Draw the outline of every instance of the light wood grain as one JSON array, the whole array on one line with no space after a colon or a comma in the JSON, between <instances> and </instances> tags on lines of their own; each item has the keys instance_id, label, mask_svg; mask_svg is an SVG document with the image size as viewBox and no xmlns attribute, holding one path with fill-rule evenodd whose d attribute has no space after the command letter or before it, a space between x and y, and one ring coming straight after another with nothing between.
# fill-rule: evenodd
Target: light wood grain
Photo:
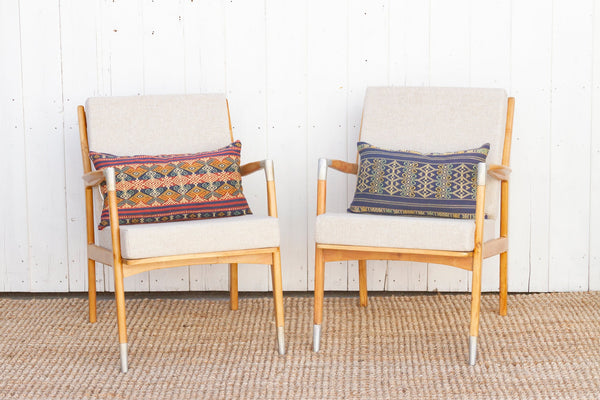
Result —
<instances>
[{"instance_id":1,"label":"light wood grain","mask_svg":"<svg viewBox=\"0 0 600 400\"><path fill-rule=\"evenodd\" d=\"M230 310L238 310L238 263L229 263L229 280L230 302Z\"/></svg>"},{"instance_id":2,"label":"light wood grain","mask_svg":"<svg viewBox=\"0 0 600 400\"><path fill-rule=\"evenodd\" d=\"M358 260L359 280L359 291L360 307L366 307L368 303L368 299L367 276L367 260Z\"/></svg>"}]
</instances>

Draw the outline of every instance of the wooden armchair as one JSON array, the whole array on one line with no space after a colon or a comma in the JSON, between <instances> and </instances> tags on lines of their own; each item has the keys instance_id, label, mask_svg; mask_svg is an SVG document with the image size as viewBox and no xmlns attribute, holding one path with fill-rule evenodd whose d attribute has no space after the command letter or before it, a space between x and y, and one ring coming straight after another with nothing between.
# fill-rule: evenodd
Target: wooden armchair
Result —
<instances>
[{"instance_id":1,"label":"wooden armchair","mask_svg":"<svg viewBox=\"0 0 600 400\"><path fill-rule=\"evenodd\" d=\"M211 212L216 216L235 215L225 218L177 220L182 215L161 217L175 222L136 224L135 215L126 220L134 224L123 224L125 210L119 208L129 200L118 186L130 178L112 167L93 172L90 154L102 161L112 161L103 154L124 155L153 155L198 153L226 148L236 152L236 146L230 147L233 140L228 104L223 94L199 95L114 97L88 98L85 108L79 105L78 111L85 186L88 253L89 307L89 322L96 322L95 262L113 266L122 372L127 372L127 337L123 278L137 273L163 268L191 265L229 263L230 281L230 306L233 311L238 309L238 286L237 269L238 263L264 264L271 266L279 354L284 354L284 323L278 224L273 164L270 159L240 166L225 156L202 164L201 168L211 172L220 162L229 163L223 169L244 176L264 168L266 177L268 216L242 215L236 211ZM95 196L92 189L105 182L110 224L104 220L107 229L99 230L94 215L94 203L102 203L103 199ZM206 197L234 194L239 197L241 186L226 180L223 195L211 181L195 188L206 193ZM185 215L194 217L206 211L201 204ZM168 175L183 180L192 167L188 170ZM175 193L164 201L170 204L171 198L190 195ZM138 194L144 197L146 192L140 190Z\"/></svg>"},{"instance_id":2,"label":"wooden armchair","mask_svg":"<svg viewBox=\"0 0 600 400\"><path fill-rule=\"evenodd\" d=\"M385 149L424 152L454 152L466 149L473 149L485 143L491 144L486 162L474 164L472 181L474 204L473 219L456 219L431 216L399 215L376 215L369 213L326 213L326 189L328 168L351 174L359 174L359 187L361 183L359 164L336 160L320 159L318 167L314 310L313 349L319 352L323 317L324 275L325 262L358 260L360 306L367 306L367 283L366 260L397 260L437 263L472 271L471 320L469 338L469 364L475 364L479 325L482 259L500 254L500 315L507 315L508 198L509 164L514 102L502 89L419 88L380 87L367 89L364 105L360 141ZM412 190L421 190L420 183L411 182ZM500 219L499 236L496 236L495 221ZM437 215L417 210L412 214ZM399 182L410 174L393 177ZM372 193L381 187L370 187ZM394 185L393 190L403 189Z\"/></svg>"}]
</instances>

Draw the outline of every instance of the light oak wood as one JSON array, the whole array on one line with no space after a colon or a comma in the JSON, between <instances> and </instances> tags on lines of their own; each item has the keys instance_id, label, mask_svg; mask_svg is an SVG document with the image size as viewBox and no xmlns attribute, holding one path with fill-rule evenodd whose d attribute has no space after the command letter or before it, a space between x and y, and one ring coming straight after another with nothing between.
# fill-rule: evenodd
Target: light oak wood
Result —
<instances>
[{"instance_id":1,"label":"light oak wood","mask_svg":"<svg viewBox=\"0 0 600 400\"><path fill-rule=\"evenodd\" d=\"M326 262L354 260L386 260L401 261L424 262L447 265L467 270L472 270L472 252L456 252L455 255L440 255L424 253L420 253L415 249L393 249L393 252L387 251L382 247L383 251L372 250L364 251L353 249L351 245L345 249L341 248L334 248L330 249L326 247L323 248L323 257Z\"/></svg>"},{"instance_id":2,"label":"light oak wood","mask_svg":"<svg viewBox=\"0 0 600 400\"><path fill-rule=\"evenodd\" d=\"M508 249L508 238L504 237L494 239L490 240L484 243L483 250L483 257L484 259L506 252Z\"/></svg>"},{"instance_id":3,"label":"light oak wood","mask_svg":"<svg viewBox=\"0 0 600 400\"><path fill-rule=\"evenodd\" d=\"M123 265L122 264L120 240L120 232L116 194L115 190L108 190L108 194L109 214L110 224L112 244L115 296L117 308L118 334L120 344L127 343L126 316L125 309Z\"/></svg>"},{"instance_id":4,"label":"light oak wood","mask_svg":"<svg viewBox=\"0 0 600 400\"><path fill-rule=\"evenodd\" d=\"M358 260L359 272L359 298L360 306L365 307L367 306L368 302L367 279L367 264L366 260Z\"/></svg>"},{"instance_id":5,"label":"light oak wood","mask_svg":"<svg viewBox=\"0 0 600 400\"><path fill-rule=\"evenodd\" d=\"M326 180L319 180L317 184L317 215L320 215L326 212Z\"/></svg>"},{"instance_id":6,"label":"light oak wood","mask_svg":"<svg viewBox=\"0 0 600 400\"><path fill-rule=\"evenodd\" d=\"M263 168L263 167L260 161L256 161L249 163L245 164L240 167L240 173L243 177L244 176L251 174Z\"/></svg>"},{"instance_id":7,"label":"light oak wood","mask_svg":"<svg viewBox=\"0 0 600 400\"><path fill-rule=\"evenodd\" d=\"M78 115L78 119L80 138L81 153L82 157L83 167L84 173L88 173L91 172L91 161L89 157L89 147L87 133L87 127L86 116L85 111L83 106L79 105L77 108Z\"/></svg>"},{"instance_id":8,"label":"light oak wood","mask_svg":"<svg viewBox=\"0 0 600 400\"><path fill-rule=\"evenodd\" d=\"M276 327L279 328L284 326L284 309L283 305L282 284L281 266L280 255L280 251L279 248L276 252L272 253L271 270L273 292L276 323Z\"/></svg>"},{"instance_id":9,"label":"light oak wood","mask_svg":"<svg viewBox=\"0 0 600 400\"><path fill-rule=\"evenodd\" d=\"M314 293L314 325L320 325L322 321L323 313L324 282L324 270L325 266L323 256L323 250L316 246L315 255L315 262Z\"/></svg>"},{"instance_id":10,"label":"light oak wood","mask_svg":"<svg viewBox=\"0 0 600 400\"><path fill-rule=\"evenodd\" d=\"M88 244L87 249L87 253L89 258L96 261L106 265L113 266L113 254L111 250L104 248L94 244Z\"/></svg>"},{"instance_id":11,"label":"light oak wood","mask_svg":"<svg viewBox=\"0 0 600 400\"><path fill-rule=\"evenodd\" d=\"M229 263L229 278L230 300L230 310L238 310L238 263Z\"/></svg>"},{"instance_id":12,"label":"light oak wood","mask_svg":"<svg viewBox=\"0 0 600 400\"><path fill-rule=\"evenodd\" d=\"M344 162L346 161L337 160L333 159L335 160L329 160L330 164L329 167L345 173L352 174L356 175L358 172L358 164L354 163Z\"/></svg>"},{"instance_id":13,"label":"light oak wood","mask_svg":"<svg viewBox=\"0 0 600 400\"><path fill-rule=\"evenodd\" d=\"M277 206L276 196L275 183L274 181L267 181L267 191L268 211L268 215L272 217L278 217Z\"/></svg>"},{"instance_id":14,"label":"light oak wood","mask_svg":"<svg viewBox=\"0 0 600 400\"><path fill-rule=\"evenodd\" d=\"M228 121L230 136L230 141L233 142L234 140L233 132L232 127L230 112L229 104L227 98L226 100L226 104L228 117Z\"/></svg>"},{"instance_id":15,"label":"light oak wood","mask_svg":"<svg viewBox=\"0 0 600 400\"><path fill-rule=\"evenodd\" d=\"M321 249L338 250L353 250L358 252L387 253L392 253L415 254L437 256L464 257L472 256L472 252L437 250L402 248L376 247L372 246L353 246L347 245L325 244L321 244L316 245Z\"/></svg>"},{"instance_id":16,"label":"light oak wood","mask_svg":"<svg viewBox=\"0 0 600 400\"><path fill-rule=\"evenodd\" d=\"M89 147L88 143L86 117L84 107L80 105L77 109L80 138L80 142L82 161L84 174L91 174L91 161L89 157ZM88 255L88 297L89 319L92 324L97 321L96 294L96 282L95 277L96 265L94 259ZM86 220L86 235L88 245L95 243L94 223L93 212L93 192L91 187L87 186L85 190Z\"/></svg>"},{"instance_id":17,"label":"light oak wood","mask_svg":"<svg viewBox=\"0 0 600 400\"><path fill-rule=\"evenodd\" d=\"M127 277L143 272L167 268L189 265L218 264L245 263L243 264L271 264L272 256L275 248L265 248L263 249L255 249L249 250L247 254L242 251L191 254L176 256L157 257L141 259L123 259L124 276Z\"/></svg>"},{"instance_id":18,"label":"light oak wood","mask_svg":"<svg viewBox=\"0 0 600 400\"><path fill-rule=\"evenodd\" d=\"M499 314L504 316L507 315L508 272L508 256L507 251L500 254L499 279ZM508 168L510 164L510 159L512 138L514 114L515 98L508 98L508 106L502 164ZM506 180L501 182L501 201L500 224L500 237L508 237L508 212L509 190L509 182Z\"/></svg>"},{"instance_id":19,"label":"light oak wood","mask_svg":"<svg viewBox=\"0 0 600 400\"><path fill-rule=\"evenodd\" d=\"M501 181L508 180L512 171L511 168L501 165L492 165L488 166L488 175Z\"/></svg>"},{"instance_id":20,"label":"light oak wood","mask_svg":"<svg viewBox=\"0 0 600 400\"><path fill-rule=\"evenodd\" d=\"M87 173L82 176L84 183L86 187L92 187L97 185L104 181L104 175L102 171L93 171Z\"/></svg>"},{"instance_id":21,"label":"light oak wood","mask_svg":"<svg viewBox=\"0 0 600 400\"><path fill-rule=\"evenodd\" d=\"M476 197L476 213L475 218L476 222L474 240L475 244L473 254L472 285L471 312L470 337L478 337L481 293L481 278L483 255L483 234L485 214L484 210L485 198L485 185L478 185Z\"/></svg>"}]
</instances>

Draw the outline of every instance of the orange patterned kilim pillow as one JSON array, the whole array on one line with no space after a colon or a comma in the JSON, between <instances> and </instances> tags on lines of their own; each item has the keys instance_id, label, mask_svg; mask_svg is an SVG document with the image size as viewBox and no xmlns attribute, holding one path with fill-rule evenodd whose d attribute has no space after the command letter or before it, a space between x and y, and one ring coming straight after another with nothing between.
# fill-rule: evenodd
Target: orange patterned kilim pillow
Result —
<instances>
[{"instance_id":1,"label":"orange patterned kilim pillow","mask_svg":"<svg viewBox=\"0 0 600 400\"><path fill-rule=\"evenodd\" d=\"M242 190L240 167L241 142L237 141L225 147L214 151L191 154L118 156L90 151L90 157L97 171L109 167L114 167L116 178L116 192L119 217L119 224L135 224L191 220L252 214ZM98 228L102 229L110 225L106 184L102 183L101 188L104 199L101 221Z\"/></svg>"}]
</instances>

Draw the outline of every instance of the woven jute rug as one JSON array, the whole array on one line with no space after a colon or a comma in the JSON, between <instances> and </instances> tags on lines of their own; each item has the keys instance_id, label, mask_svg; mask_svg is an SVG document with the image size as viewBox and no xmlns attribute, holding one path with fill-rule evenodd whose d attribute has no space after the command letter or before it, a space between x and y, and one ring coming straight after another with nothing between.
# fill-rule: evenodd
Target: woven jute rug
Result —
<instances>
[{"instance_id":1,"label":"woven jute rug","mask_svg":"<svg viewBox=\"0 0 600 400\"><path fill-rule=\"evenodd\" d=\"M478 361L475 367L467 366L467 345L470 296L465 294L381 295L370 297L368 308L359 308L357 297L326 295L321 351L312 353L312 299L307 295L287 295L285 301L287 355L277 354L272 300L266 296L241 297L239 311L230 311L226 298L173 296L160 297L126 296L130 352L129 373L120 374L114 300L104 295L98 300L98 323L87 323L87 300L80 296L0 296L0 399L439 399L600 399L600 293L557 293L544 294L509 295L509 316L502 317L497 314L497 295L483 295Z\"/></svg>"}]
</instances>

